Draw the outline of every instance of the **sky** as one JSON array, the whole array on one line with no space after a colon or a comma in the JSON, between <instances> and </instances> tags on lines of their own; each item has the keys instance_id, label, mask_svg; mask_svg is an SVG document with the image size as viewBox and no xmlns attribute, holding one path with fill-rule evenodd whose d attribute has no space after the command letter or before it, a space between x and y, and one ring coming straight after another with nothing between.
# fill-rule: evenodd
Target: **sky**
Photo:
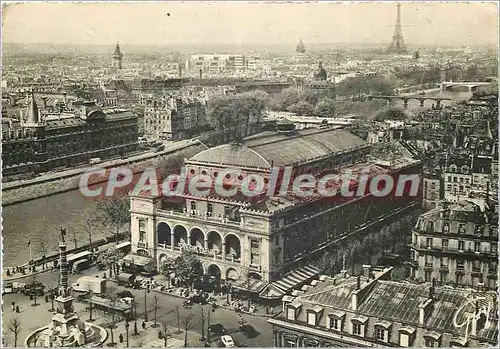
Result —
<instances>
[{"instance_id":1,"label":"sky","mask_svg":"<svg viewBox=\"0 0 500 349\"><path fill-rule=\"evenodd\" d=\"M10 4L3 8L2 37L4 42L26 43L81 44L111 45L117 43L135 45L200 44L295 44L302 38L305 44L336 43L382 43L391 41L396 21L396 3L364 3L360 2L342 3L285 3L211 2L183 3L178 2L124 3L103 3L32 3ZM498 45L498 18L496 3L432 3L402 2L401 12L403 36L409 45L431 45L454 46Z\"/></svg>"}]
</instances>

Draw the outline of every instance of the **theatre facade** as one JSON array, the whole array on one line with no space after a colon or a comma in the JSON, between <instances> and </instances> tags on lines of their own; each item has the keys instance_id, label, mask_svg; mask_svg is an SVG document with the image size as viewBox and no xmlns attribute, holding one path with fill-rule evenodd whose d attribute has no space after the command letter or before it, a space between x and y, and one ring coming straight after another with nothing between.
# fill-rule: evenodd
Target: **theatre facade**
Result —
<instances>
[{"instance_id":1,"label":"theatre facade","mask_svg":"<svg viewBox=\"0 0 500 349\"><path fill-rule=\"evenodd\" d=\"M416 202L416 197L403 196L398 198L390 196L381 200L370 195L339 199L326 198L316 194L305 199L290 191L286 195L246 197L240 194L224 198L211 189L209 195L195 196L186 191L174 199L160 196L142 195L131 196L132 253L153 258L159 266L166 257L178 257L184 249L196 251L203 265L203 273L220 279L231 280L236 287L259 293L267 298L280 297L298 284L307 282L320 272L307 265L310 261L322 254L323 250L356 229L360 229L370 221L383 218L385 214L392 214L394 210ZM205 150L185 161L188 180L197 175L207 175L216 181L220 173L227 169L239 169L237 174L224 173L223 183L229 187L239 187L249 174L257 174L264 178L265 187L269 185L272 168L292 166L294 175L301 173L321 174L325 172L336 173L343 169L350 169L355 173L363 170L371 175L399 173L418 173L420 162L409 158L399 159L388 166L370 158L370 145L354 135L342 130L333 129L309 130L265 133L247 138L240 143L227 144Z\"/></svg>"}]
</instances>

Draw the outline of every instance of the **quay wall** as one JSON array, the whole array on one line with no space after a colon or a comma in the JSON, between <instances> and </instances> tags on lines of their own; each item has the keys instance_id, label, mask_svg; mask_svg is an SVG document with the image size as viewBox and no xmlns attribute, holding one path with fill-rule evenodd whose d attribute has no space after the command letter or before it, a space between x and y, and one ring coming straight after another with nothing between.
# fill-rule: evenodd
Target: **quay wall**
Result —
<instances>
[{"instance_id":1,"label":"quay wall","mask_svg":"<svg viewBox=\"0 0 500 349\"><path fill-rule=\"evenodd\" d=\"M9 182L2 185L2 206L8 206L27 201L45 197L78 189L81 175L91 167L80 168L64 171L28 180ZM156 153L149 153L131 158L112 161L101 164L99 166L106 169L123 166L127 166L131 167L134 173L141 173L147 167L156 167L171 158L178 156L182 156L188 158L207 148L200 140L188 140L177 146L172 147ZM106 181L102 181L92 184L98 184Z\"/></svg>"}]
</instances>

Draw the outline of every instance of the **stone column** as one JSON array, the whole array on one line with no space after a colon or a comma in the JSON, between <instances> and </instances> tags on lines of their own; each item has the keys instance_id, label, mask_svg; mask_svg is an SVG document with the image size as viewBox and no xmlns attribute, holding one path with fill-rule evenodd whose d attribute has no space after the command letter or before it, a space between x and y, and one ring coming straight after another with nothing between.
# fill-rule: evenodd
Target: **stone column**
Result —
<instances>
[{"instance_id":1,"label":"stone column","mask_svg":"<svg viewBox=\"0 0 500 349\"><path fill-rule=\"evenodd\" d=\"M226 250L226 246L225 242L222 242L221 247L222 251L221 252L222 255L224 260L225 260Z\"/></svg>"},{"instance_id":2,"label":"stone column","mask_svg":"<svg viewBox=\"0 0 500 349\"><path fill-rule=\"evenodd\" d=\"M208 250L208 239L205 239L204 242L204 246L205 250Z\"/></svg>"},{"instance_id":3,"label":"stone column","mask_svg":"<svg viewBox=\"0 0 500 349\"><path fill-rule=\"evenodd\" d=\"M420 99L420 107L424 107L424 102L425 100L424 99Z\"/></svg>"},{"instance_id":4,"label":"stone column","mask_svg":"<svg viewBox=\"0 0 500 349\"><path fill-rule=\"evenodd\" d=\"M171 232L171 249L174 250L174 246L175 240L174 232Z\"/></svg>"}]
</instances>

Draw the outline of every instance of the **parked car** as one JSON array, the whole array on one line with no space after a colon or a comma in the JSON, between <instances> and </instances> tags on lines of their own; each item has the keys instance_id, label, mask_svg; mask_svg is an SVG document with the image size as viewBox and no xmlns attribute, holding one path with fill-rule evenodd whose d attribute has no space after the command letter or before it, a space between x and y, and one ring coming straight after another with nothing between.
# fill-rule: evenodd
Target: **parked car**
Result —
<instances>
[{"instance_id":1,"label":"parked car","mask_svg":"<svg viewBox=\"0 0 500 349\"><path fill-rule=\"evenodd\" d=\"M208 304L207 300L203 296L197 295L190 297L190 301L193 303L203 305Z\"/></svg>"},{"instance_id":2,"label":"parked car","mask_svg":"<svg viewBox=\"0 0 500 349\"><path fill-rule=\"evenodd\" d=\"M225 328L222 324L218 323L209 326L209 331L214 334L220 336L222 336L226 334L227 332Z\"/></svg>"},{"instance_id":3,"label":"parked car","mask_svg":"<svg viewBox=\"0 0 500 349\"><path fill-rule=\"evenodd\" d=\"M133 300L134 296L130 291L125 290L120 292L119 292L116 294L118 298L132 298Z\"/></svg>"},{"instance_id":4,"label":"parked car","mask_svg":"<svg viewBox=\"0 0 500 349\"><path fill-rule=\"evenodd\" d=\"M224 347L229 348L235 347L235 345L234 341L232 337L228 335L221 336L221 341L224 346Z\"/></svg>"},{"instance_id":5,"label":"parked car","mask_svg":"<svg viewBox=\"0 0 500 349\"><path fill-rule=\"evenodd\" d=\"M259 334L259 333L252 325L246 324L245 325L241 325L239 328L239 331L244 334L247 338L254 338L258 336Z\"/></svg>"}]
</instances>

